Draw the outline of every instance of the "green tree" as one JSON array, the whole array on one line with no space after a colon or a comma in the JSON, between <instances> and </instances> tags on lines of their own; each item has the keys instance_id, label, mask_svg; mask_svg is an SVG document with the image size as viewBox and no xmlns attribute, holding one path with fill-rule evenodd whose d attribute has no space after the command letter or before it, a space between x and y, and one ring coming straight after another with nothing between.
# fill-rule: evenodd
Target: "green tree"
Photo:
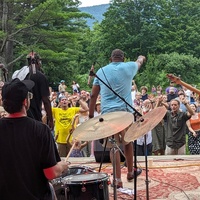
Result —
<instances>
[{"instance_id":1,"label":"green tree","mask_svg":"<svg viewBox=\"0 0 200 200\"><path fill-rule=\"evenodd\" d=\"M199 72L200 68L200 59L197 58L191 55L180 54L176 53L172 53L168 54L159 54L161 55L149 54L148 57L148 61L146 65L139 73L136 77L136 82L139 86L143 85L147 85L149 88L153 85L160 85L164 88L168 86L169 84L169 80L166 76L168 73L173 74L178 77L179 77L185 82L192 85L198 85L200 81L200 76L198 72Z\"/></svg>"},{"instance_id":2,"label":"green tree","mask_svg":"<svg viewBox=\"0 0 200 200\"><path fill-rule=\"evenodd\" d=\"M174 0L170 1L163 0L159 0L155 3L159 6L156 13L156 20L158 27L158 32L159 36L156 44L157 48L157 52L169 53L173 52L182 53L193 55L199 57L200 51L200 43L199 45L200 37L200 22L199 24L200 12L199 8L200 6L200 2L197 0L186 0L178 1Z\"/></svg>"},{"instance_id":3,"label":"green tree","mask_svg":"<svg viewBox=\"0 0 200 200\"><path fill-rule=\"evenodd\" d=\"M35 0L33 1L27 0L22 2L18 1L9 0L7 1L2 1L0 4L2 24L0 34L0 43L1 47L0 56L0 61L6 65L11 75L12 74L14 65L14 69L19 68L25 64L25 57L29 52L33 50L39 53L42 57L44 70L49 77L51 82L56 82L63 78L71 80L71 74L73 74L75 69L80 65L80 61L85 55L83 51L83 43L84 39L83 34L88 28L86 24L85 17L92 17L88 14L80 12L77 8L80 2L77 0L53 0L39 1Z\"/></svg>"},{"instance_id":4,"label":"green tree","mask_svg":"<svg viewBox=\"0 0 200 200\"><path fill-rule=\"evenodd\" d=\"M97 34L99 36L98 43L99 54L109 55L112 50L116 48L120 48L125 51L127 58L135 59L140 54L146 55L150 53L152 54L169 53L175 52L188 54L198 57L200 52L199 53L200 27L199 20L200 16L199 7L200 2L196 0L195 1L187 0L180 1L172 0L136 0L132 1L126 0L113 0L109 8L105 14L105 18L100 25L97 32L94 30Z\"/></svg>"}]
</instances>

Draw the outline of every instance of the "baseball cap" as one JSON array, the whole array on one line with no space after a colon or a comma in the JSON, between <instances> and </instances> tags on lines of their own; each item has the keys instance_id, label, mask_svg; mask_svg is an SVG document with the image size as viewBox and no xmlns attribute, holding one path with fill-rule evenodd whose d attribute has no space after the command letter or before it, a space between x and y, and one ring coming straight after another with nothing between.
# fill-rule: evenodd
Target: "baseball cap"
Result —
<instances>
[{"instance_id":1,"label":"baseball cap","mask_svg":"<svg viewBox=\"0 0 200 200\"><path fill-rule=\"evenodd\" d=\"M6 82L2 88L2 98L3 102L5 100L9 102L23 102L23 100L27 97L28 91L30 91L34 86L35 85L33 81L29 80L25 80L21 81L17 78L16 78L9 82Z\"/></svg>"}]
</instances>

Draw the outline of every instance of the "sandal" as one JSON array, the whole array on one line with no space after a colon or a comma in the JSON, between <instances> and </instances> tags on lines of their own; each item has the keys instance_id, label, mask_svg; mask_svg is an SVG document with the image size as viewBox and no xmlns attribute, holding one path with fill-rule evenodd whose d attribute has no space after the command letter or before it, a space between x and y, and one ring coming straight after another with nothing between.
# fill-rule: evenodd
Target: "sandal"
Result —
<instances>
[{"instance_id":1,"label":"sandal","mask_svg":"<svg viewBox=\"0 0 200 200\"><path fill-rule=\"evenodd\" d=\"M130 182L134 179L134 172L130 172L132 173L127 173L127 181ZM142 169L141 168L137 168L137 171L136 176L138 176L142 173Z\"/></svg>"}]
</instances>

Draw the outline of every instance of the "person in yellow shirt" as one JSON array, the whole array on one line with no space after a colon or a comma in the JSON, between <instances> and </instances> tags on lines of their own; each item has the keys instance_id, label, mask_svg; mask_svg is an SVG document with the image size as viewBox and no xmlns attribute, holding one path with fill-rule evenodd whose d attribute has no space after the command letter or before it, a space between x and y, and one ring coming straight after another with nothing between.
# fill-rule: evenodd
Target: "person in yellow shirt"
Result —
<instances>
[{"instance_id":1,"label":"person in yellow shirt","mask_svg":"<svg viewBox=\"0 0 200 200\"><path fill-rule=\"evenodd\" d=\"M72 139L72 134L71 134L74 128L74 118L76 115L76 114L88 111L88 107L87 103L82 100L83 99L78 99L78 101L81 106L82 107L69 107L69 103L70 103L66 96L64 96L60 98L60 107L54 107L52 108L52 112L54 120L55 126L55 139L58 146L58 150L60 157L66 157L70 151Z\"/></svg>"}]
</instances>

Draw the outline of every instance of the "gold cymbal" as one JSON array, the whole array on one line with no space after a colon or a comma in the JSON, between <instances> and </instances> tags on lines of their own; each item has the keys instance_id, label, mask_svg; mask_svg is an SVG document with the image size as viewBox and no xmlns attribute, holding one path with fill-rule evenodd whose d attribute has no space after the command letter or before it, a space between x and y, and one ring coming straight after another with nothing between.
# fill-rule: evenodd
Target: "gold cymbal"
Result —
<instances>
[{"instance_id":1,"label":"gold cymbal","mask_svg":"<svg viewBox=\"0 0 200 200\"><path fill-rule=\"evenodd\" d=\"M113 112L100 115L89 120L83 123L75 129L73 133L73 137L79 140L84 141L89 141L96 140L109 137L123 130L129 126L134 121L134 117L132 113L121 111L116 111L118 112Z\"/></svg>"},{"instance_id":2,"label":"gold cymbal","mask_svg":"<svg viewBox=\"0 0 200 200\"><path fill-rule=\"evenodd\" d=\"M163 105L162 107L158 107L154 109L146 114L140 117L136 122L132 124L125 134L124 140L127 142L133 141L144 135L149 131L153 129L163 118L165 115L167 111L165 107Z\"/></svg>"}]
</instances>

